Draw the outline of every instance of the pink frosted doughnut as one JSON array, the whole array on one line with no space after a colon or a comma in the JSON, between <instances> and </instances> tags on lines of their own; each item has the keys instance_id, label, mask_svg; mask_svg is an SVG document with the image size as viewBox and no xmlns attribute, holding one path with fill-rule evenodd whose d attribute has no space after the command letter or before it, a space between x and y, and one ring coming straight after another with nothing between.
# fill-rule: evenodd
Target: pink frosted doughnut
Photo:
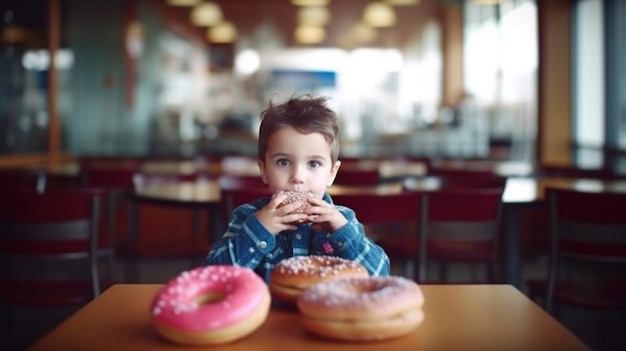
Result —
<instances>
[{"instance_id":1,"label":"pink frosted doughnut","mask_svg":"<svg viewBox=\"0 0 626 351\"><path fill-rule=\"evenodd\" d=\"M271 299L267 285L254 271L248 268L226 265L212 265L193 269L182 273L167 283L155 296L150 306L151 316L158 333L170 341L184 345L206 345L226 343L243 337L253 332L264 322L269 311Z\"/></svg>"},{"instance_id":2,"label":"pink frosted doughnut","mask_svg":"<svg viewBox=\"0 0 626 351\"><path fill-rule=\"evenodd\" d=\"M399 337L412 331L420 325L424 317L422 309L424 298L418 284L411 280L397 276L376 276L367 278L357 278L353 277L339 278L317 284L305 290L298 300L297 305L301 313L304 326L313 333L328 338L352 341L373 341Z\"/></svg>"}]
</instances>

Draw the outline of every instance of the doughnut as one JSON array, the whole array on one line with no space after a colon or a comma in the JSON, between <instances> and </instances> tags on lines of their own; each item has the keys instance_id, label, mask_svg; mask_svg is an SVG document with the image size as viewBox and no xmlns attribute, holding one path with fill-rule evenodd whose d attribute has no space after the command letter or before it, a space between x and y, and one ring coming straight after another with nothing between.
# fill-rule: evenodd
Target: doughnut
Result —
<instances>
[{"instance_id":1,"label":"doughnut","mask_svg":"<svg viewBox=\"0 0 626 351\"><path fill-rule=\"evenodd\" d=\"M368 272L361 264L340 257L332 256L311 255L309 256L298 256L285 259L279 262L270 273L270 290L273 296L284 302L295 304L298 298L305 289L317 283L340 277L370 277Z\"/></svg>"},{"instance_id":2,"label":"doughnut","mask_svg":"<svg viewBox=\"0 0 626 351\"><path fill-rule=\"evenodd\" d=\"M286 194L287 196L285 200L278 205L278 208L294 202L300 202L303 204L298 208L292 213L304 213L304 211L310 207L310 205L307 200L307 198L312 197L317 197L314 193L310 192L294 191L279 190L274 193L272 197L277 197L275 196ZM297 224L306 222L306 220L302 220L298 221L293 222Z\"/></svg>"},{"instance_id":3,"label":"doughnut","mask_svg":"<svg viewBox=\"0 0 626 351\"><path fill-rule=\"evenodd\" d=\"M157 331L164 338L174 343L190 346L221 344L239 339L253 332L266 320L271 302L271 296L265 281L249 268L229 265L214 265L197 268L183 272L163 286L154 297L150 307L151 317Z\"/></svg>"},{"instance_id":4,"label":"doughnut","mask_svg":"<svg viewBox=\"0 0 626 351\"><path fill-rule=\"evenodd\" d=\"M366 278L345 277L317 284L304 291L296 304L302 316L303 324L307 330L321 337L345 341L380 341L405 335L416 329L423 322L424 315L422 308L424 301L422 292L418 284L411 280L397 276L377 276Z\"/></svg>"}]
</instances>

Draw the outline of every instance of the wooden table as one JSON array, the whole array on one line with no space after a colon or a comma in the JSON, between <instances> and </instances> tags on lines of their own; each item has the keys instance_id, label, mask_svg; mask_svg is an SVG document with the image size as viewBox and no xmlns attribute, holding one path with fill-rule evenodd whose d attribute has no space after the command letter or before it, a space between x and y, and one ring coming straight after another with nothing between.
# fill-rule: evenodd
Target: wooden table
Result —
<instances>
[{"instance_id":1,"label":"wooden table","mask_svg":"<svg viewBox=\"0 0 626 351\"><path fill-rule=\"evenodd\" d=\"M319 338L307 332L301 323L297 309L272 308L265 323L253 333L232 343L203 348L213 350L287 350L291 351L322 350L326 351L341 350L427 350L431 351L476 350L537 350L590 350L585 344L551 316L513 287L509 285L423 285L422 289L425 296L425 320L413 333L399 338L381 342L365 343L335 342ZM128 284L113 286L69 318L29 348L30 351L56 350L136 350L192 350L168 342L160 338L153 327L149 313L149 304L161 285Z\"/></svg>"}]
</instances>

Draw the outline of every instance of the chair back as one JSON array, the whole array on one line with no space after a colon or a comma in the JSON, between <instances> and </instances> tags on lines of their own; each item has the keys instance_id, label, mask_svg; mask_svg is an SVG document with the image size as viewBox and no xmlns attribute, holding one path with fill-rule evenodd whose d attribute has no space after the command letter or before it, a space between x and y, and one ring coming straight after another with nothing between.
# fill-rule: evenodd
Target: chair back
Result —
<instances>
[{"instance_id":1,"label":"chair back","mask_svg":"<svg viewBox=\"0 0 626 351\"><path fill-rule=\"evenodd\" d=\"M348 192L331 194L333 201L336 205L346 206L354 211L358 220L364 225L366 235L384 249L393 264L397 262L404 262L404 274L409 278L413 279L418 247L418 227L421 202L420 195L416 192L377 193L373 192Z\"/></svg>"},{"instance_id":2,"label":"chair back","mask_svg":"<svg viewBox=\"0 0 626 351\"><path fill-rule=\"evenodd\" d=\"M14 191L18 190L23 191L34 191L43 192L46 188L46 174L42 171L23 170L8 170L0 171L0 191Z\"/></svg>"},{"instance_id":3,"label":"chair back","mask_svg":"<svg viewBox=\"0 0 626 351\"><path fill-rule=\"evenodd\" d=\"M263 181L260 175L223 175L218 178L218 182L221 189L259 188L267 187Z\"/></svg>"},{"instance_id":4,"label":"chair back","mask_svg":"<svg viewBox=\"0 0 626 351\"><path fill-rule=\"evenodd\" d=\"M105 195L101 205L105 210L101 211L102 215L100 220L101 224L101 233L110 237L110 240L121 241L122 233L126 231L125 225L128 221L129 213L127 198L125 195L134 188L139 172L137 167L130 165L117 165L112 163L108 165L86 163L84 167L81 171L82 173L84 186L88 188L99 188L104 189Z\"/></svg>"},{"instance_id":5,"label":"chair back","mask_svg":"<svg viewBox=\"0 0 626 351\"><path fill-rule=\"evenodd\" d=\"M434 167L429 170L429 175L445 177L461 177L472 178L491 177L497 175L492 168L442 168Z\"/></svg>"},{"instance_id":6,"label":"chair back","mask_svg":"<svg viewBox=\"0 0 626 351\"><path fill-rule=\"evenodd\" d=\"M551 246L557 255L584 260L599 261L617 261L626 262L626 200L626 193L611 193L589 192L567 189L547 188L546 194L550 208L549 213L551 232Z\"/></svg>"},{"instance_id":7,"label":"chair back","mask_svg":"<svg viewBox=\"0 0 626 351\"><path fill-rule=\"evenodd\" d=\"M41 193L33 192L12 192L3 194L3 200L0 204L0 253L14 263L7 266L16 270L9 272L12 286L0 288L0 295L10 303L29 305L54 305L86 302L99 295L102 290L98 261L102 256L108 256L112 259L114 255L114 246L100 239L97 225L100 213L100 205L103 189L66 189ZM82 259L87 261L88 273L89 278L77 280L75 284L68 282L66 278L63 284L58 285L52 284L45 278L31 279L32 277L25 278L19 268L28 261L44 262L43 268L50 266L52 261L63 262L78 260Z\"/></svg>"},{"instance_id":8,"label":"chair back","mask_svg":"<svg viewBox=\"0 0 626 351\"><path fill-rule=\"evenodd\" d=\"M268 197L273 195L260 176L247 176L223 175L218 178L218 182L220 189L220 214L222 232L224 231L229 222L232 211L238 206L252 201L262 197Z\"/></svg>"},{"instance_id":9,"label":"chair back","mask_svg":"<svg viewBox=\"0 0 626 351\"><path fill-rule=\"evenodd\" d=\"M446 189L422 192L423 202L421 221L419 247L419 281L427 281L427 264L429 260L434 260L446 262L483 262L490 263L492 267L491 280L497 280L495 269L497 258L497 251L502 219L502 188L484 189Z\"/></svg>"},{"instance_id":10,"label":"chair back","mask_svg":"<svg viewBox=\"0 0 626 351\"><path fill-rule=\"evenodd\" d=\"M590 168L586 168L573 165L542 165L538 172L540 176L550 177L573 178L605 179L613 179L626 177L617 173L612 169L608 167Z\"/></svg>"},{"instance_id":11,"label":"chair back","mask_svg":"<svg viewBox=\"0 0 626 351\"><path fill-rule=\"evenodd\" d=\"M374 167L359 168L356 166L346 166L348 165L339 167L338 172L334 181L334 184L338 185L353 186L365 186L376 185L380 183L381 179L378 168Z\"/></svg>"},{"instance_id":12,"label":"chair back","mask_svg":"<svg viewBox=\"0 0 626 351\"><path fill-rule=\"evenodd\" d=\"M347 193L332 194L333 201L336 205L340 205L348 207L355 211L357 217L362 224L386 224L404 221L417 221L419 210L419 199L416 193L409 192L387 193L361 192L351 192Z\"/></svg>"},{"instance_id":13,"label":"chair back","mask_svg":"<svg viewBox=\"0 0 626 351\"><path fill-rule=\"evenodd\" d=\"M477 169L469 168L433 168L429 174L440 179L442 188L454 189L469 188L504 188L506 181L506 177L503 177L496 174L493 169L489 169L481 168Z\"/></svg>"},{"instance_id":14,"label":"chair back","mask_svg":"<svg viewBox=\"0 0 626 351\"><path fill-rule=\"evenodd\" d=\"M626 309L626 278L623 274L626 263L626 217L623 212L626 207L626 193L590 192L568 189L547 188L546 193L549 205L550 241L548 272L545 304L548 311L552 311L555 299L588 308L615 309ZM575 278L565 276L561 270L564 263L583 262L587 269L586 274L580 274ZM534 286L539 286L535 281Z\"/></svg>"},{"instance_id":15,"label":"chair back","mask_svg":"<svg viewBox=\"0 0 626 351\"><path fill-rule=\"evenodd\" d=\"M84 179L84 183L86 187L97 187L109 190L129 190L134 188L134 179L139 170L134 167L125 167L115 166L107 167L101 166L95 167L86 167L82 170Z\"/></svg>"}]
</instances>

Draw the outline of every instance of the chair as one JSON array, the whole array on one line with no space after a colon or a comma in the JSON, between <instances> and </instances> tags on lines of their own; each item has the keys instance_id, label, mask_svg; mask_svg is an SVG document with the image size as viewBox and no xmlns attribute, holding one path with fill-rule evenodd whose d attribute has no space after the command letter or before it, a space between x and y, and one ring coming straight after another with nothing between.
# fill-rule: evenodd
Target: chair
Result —
<instances>
[{"instance_id":1,"label":"chair","mask_svg":"<svg viewBox=\"0 0 626 351\"><path fill-rule=\"evenodd\" d=\"M541 165L538 172L540 176L552 177L573 178L607 179L615 179L621 176L609 167L589 168L585 168L572 165ZM622 174L621 177L625 177Z\"/></svg>"},{"instance_id":2,"label":"chair","mask_svg":"<svg viewBox=\"0 0 626 351\"><path fill-rule=\"evenodd\" d=\"M175 198L169 199L167 195L162 197L140 196L136 192L147 189L158 189L166 193L174 187L174 193L185 192L193 198L193 193L204 187L210 188L212 180L207 179L208 175L197 173L169 173L163 174L139 171L133 177L134 189L125 193L130 209L129 237L124 246L126 275L127 282L136 282L140 281L140 261L154 259L158 260L173 259L188 259L191 267L197 266L208 250L209 238L203 233L207 232L202 214L208 210L207 205L192 201L186 201Z\"/></svg>"},{"instance_id":3,"label":"chair","mask_svg":"<svg viewBox=\"0 0 626 351\"><path fill-rule=\"evenodd\" d=\"M133 189L138 171L137 167L123 166L117 166L112 164L107 166L99 165L86 166L82 171L83 180L84 186L91 188L95 187L104 189L105 193L104 206L107 211L102 211L105 215L101 217L102 222L107 224L101 226L102 231L110 235L120 248L125 247L120 228L120 218L125 222L129 221L127 217L129 213L128 205L125 194ZM126 210L120 211L125 206Z\"/></svg>"},{"instance_id":4,"label":"chair","mask_svg":"<svg viewBox=\"0 0 626 351\"><path fill-rule=\"evenodd\" d=\"M406 277L413 278L418 248L417 234L421 202L418 192L380 193L373 193L363 192L357 193L352 192L348 193L332 194L334 204L348 207L355 211L356 217L365 227L367 236L383 248L391 260L392 266L397 262L401 263Z\"/></svg>"},{"instance_id":5,"label":"chair","mask_svg":"<svg viewBox=\"0 0 626 351\"><path fill-rule=\"evenodd\" d=\"M442 187L449 188L493 188L504 187L507 178L500 176L491 169L452 168L448 169L440 168L432 168L429 174L442 180Z\"/></svg>"},{"instance_id":6,"label":"chair","mask_svg":"<svg viewBox=\"0 0 626 351\"><path fill-rule=\"evenodd\" d=\"M10 191L20 190L44 192L46 188L46 176L44 171L35 171L19 169L15 170L4 170L0 172L0 191Z\"/></svg>"},{"instance_id":7,"label":"chair","mask_svg":"<svg viewBox=\"0 0 626 351\"><path fill-rule=\"evenodd\" d=\"M361 186L376 185L380 183L381 179L379 172L378 167L369 167L359 168L358 166L342 165L339 169L333 184L351 186Z\"/></svg>"},{"instance_id":8,"label":"chair","mask_svg":"<svg viewBox=\"0 0 626 351\"><path fill-rule=\"evenodd\" d=\"M218 182L220 189L220 210L221 226L223 232L230 220L230 216L233 210L238 206L242 204L247 203L258 198L272 196L271 192L260 176L246 176L224 175L218 178Z\"/></svg>"},{"instance_id":9,"label":"chair","mask_svg":"<svg viewBox=\"0 0 626 351\"><path fill-rule=\"evenodd\" d=\"M443 265L438 278L438 282L448 282L446 264L455 263L480 263L488 266L486 282L495 284L500 279L498 251L502 219L502 188L484 189L466 189L446 189L420 192L422 199L422 212L420 217L418 267L418 281L425 283L429 282L428 271L428 263L433 262L438 262Z\"/></svg>"},{"instance_id":10,"label":"chair","mask_svg":"<svg viewBox=\"0 0 626 351\"><path fill-rule=\"evenodd\" d=\"M568 189L546 188L547 208L550 226L549 235L548 267L546 278L530 279L526 282L530 297L536 300L543 296L545 309L553 314L556 302L591 309L619 309L626 310L626 276L623 272L626 267L626 193L590 192Z\"/></svg>"},{"instance_id":11,"label":"chair","mask_svg":"<svg viewBox=\"0 0 626 351\"><path fill-rule=\"evenodd\" d=\"M5 304L9 314L8 327L9 335L13 335L15 307L35 307L40 308L79 305L86 303L96 297L112 283L115 248L106 238L99 235L98 225L100 202L104 192L100 189L82 189L78 190L58 190L41 193L33 191L21 191L5 192L1 194L0 211L0 255L2 259L3 275L0 281L0 303ZM105 259L109 263L104 268L100 262ZM101 275L107 267L108 279Z\"/></svg>"}]
</instances>

